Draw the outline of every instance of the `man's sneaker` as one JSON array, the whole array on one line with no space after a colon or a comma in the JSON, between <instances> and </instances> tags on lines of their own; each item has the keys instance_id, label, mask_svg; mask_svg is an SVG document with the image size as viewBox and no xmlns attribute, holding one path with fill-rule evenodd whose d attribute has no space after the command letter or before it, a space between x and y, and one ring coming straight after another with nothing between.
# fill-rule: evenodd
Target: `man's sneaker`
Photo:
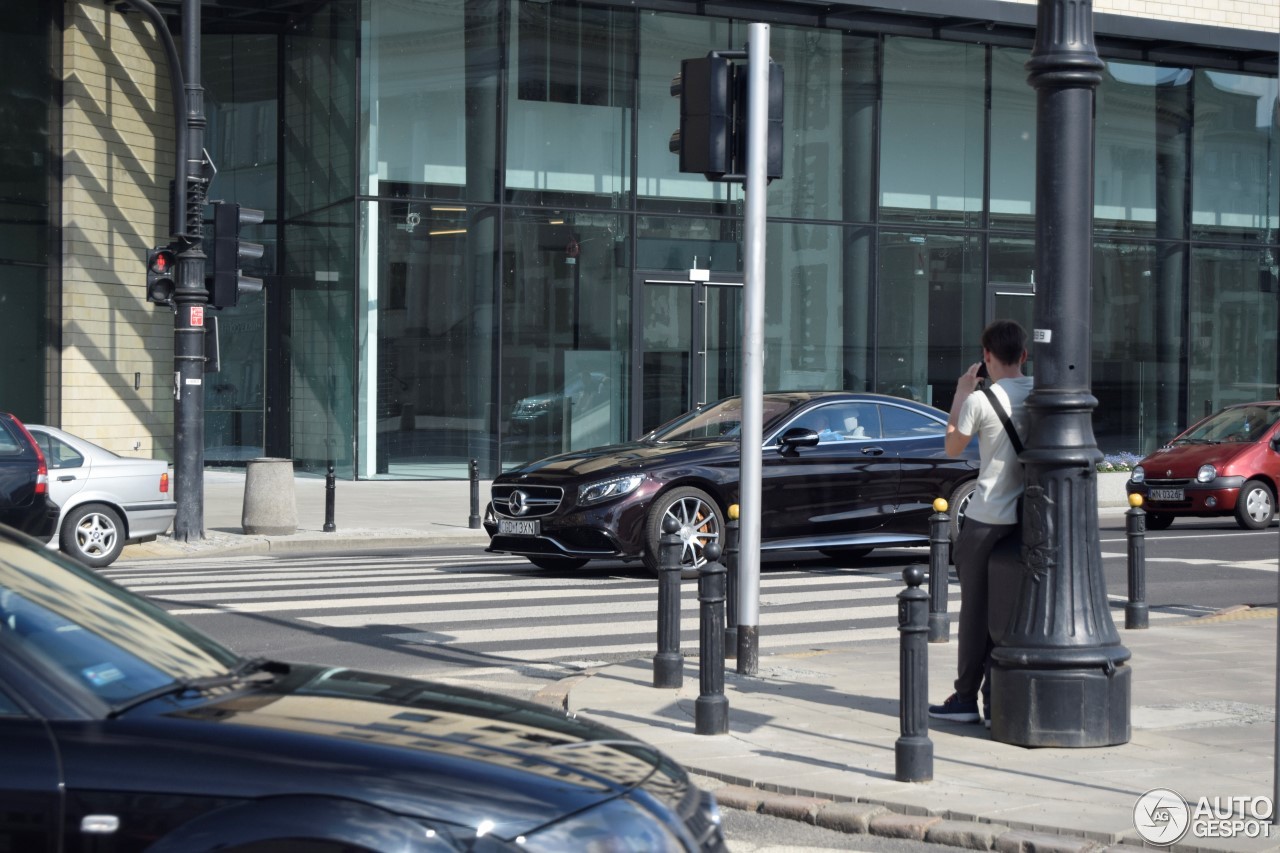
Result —
<instances>
[{"instance_id":1,"label":"man's sneaker","mask_svg":"<svg viewBox=\"0 0 1280 853\"><path fill-rule=\"evenodd\" d=\"M977 699L962 700L954 693L940 705L929 706L928 713L931 718L948 720L956 722L978 722L981 718L978 711Z\"/></svg>"}]
</instances>

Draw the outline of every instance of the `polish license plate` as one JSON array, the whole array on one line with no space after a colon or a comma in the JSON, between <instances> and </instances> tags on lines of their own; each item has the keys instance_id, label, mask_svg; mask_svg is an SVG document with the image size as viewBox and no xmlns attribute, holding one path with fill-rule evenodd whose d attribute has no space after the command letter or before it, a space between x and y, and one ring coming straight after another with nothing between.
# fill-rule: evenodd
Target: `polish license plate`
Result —
<instances>
[{"instance_id":1,"label":"polish license plate","mask_svg":"<svg viewBox=\"0 0 1280 853\"><path fill-rule=\"evenodd\" d=\"M540 524L539 520L524 520L498 519L498 533L506 535L536 536L540 534Z\"/></svg>"},{"instance_id":2,"label":"polish license plate","mask_svg":"<svg viewBox=\"0 0 1280 853\"><path fill-rule=\"evenodd\" d=\"M1148 499L1156 501L1165 501L1178 502L1184 500L1184 490L1173 488L1153 488L1149 490Z\"/></svg>"}]
</instances>

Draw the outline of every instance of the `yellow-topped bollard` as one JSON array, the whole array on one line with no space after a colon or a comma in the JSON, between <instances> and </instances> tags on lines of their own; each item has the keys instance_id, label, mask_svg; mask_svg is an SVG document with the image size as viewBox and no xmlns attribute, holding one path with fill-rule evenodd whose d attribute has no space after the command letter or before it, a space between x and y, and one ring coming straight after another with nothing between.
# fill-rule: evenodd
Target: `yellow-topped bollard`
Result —
<instances>
[{"instance_id":1,"label":"yellow-topped bollard","mask_svg":"<svg viewBox=\"0 0 1280 853\"><path fill-rule=\"evenodd\" d=\"M934 500L932 505L935 512L946 512L949 507L948 501L945 498L939 497Z\"/></svg>"},{"instance_id":2,"label":"yellow-topped bollard","mask_svg":"<svg viewBox=\"0 0 1280 853\"><path fill-rule=\"evenodd\" d=\"M1142 506L1144 502L1144 497L1140 494L1135 493L1128 496L1128 502L1130 507L1134 508L1138 508Z\"/></svg>"},{"instance_id":3,"label":"yellow-topped bollard","mask_svg":"<svg viewBox=\"0 0 1280 853\"><path fill-rule=\"evenodd\" d=\"M949 566L951 561L950 518L946 515L949 504L945 498L939 497L931 503L935 511L930 520L930 541L928 592L929 603L928 612L928 643L943 643L949 641L950 630L947 610L948 600Z\"/></svg>"},{"instance_id":4,"label":"yellow-topped bollard","mask_svg":"<svg viewBox=\"0 0 1280 853\"><path fill-rule=\"evenodd\" d=\"M727 511L729 520L738 520L740 516L740 508L738 504L733 504L729 506Z\"/></svg>"}]
</instances>

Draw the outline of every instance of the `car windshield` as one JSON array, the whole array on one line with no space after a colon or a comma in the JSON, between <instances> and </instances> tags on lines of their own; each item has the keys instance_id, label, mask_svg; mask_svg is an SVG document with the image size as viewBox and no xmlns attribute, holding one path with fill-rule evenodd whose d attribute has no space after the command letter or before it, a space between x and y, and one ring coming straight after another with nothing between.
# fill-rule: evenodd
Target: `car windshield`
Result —
<instances>
[{"instance_id":1,"label":"car windshield","mask_svg":"<svg viewBox=\"0 0 1280 853\"><path fill-rule=\"evenodd\" d=\"M674 420L654 431L649 438L661 442L688 441L734 438L740 436L742 415L742 398L734 397L701 407ZM762 422L767 432L768 425L794 407L794 401L765 397L763 404Z\"/></svg>"},{"instance_id":2,"label":"car windshield","mask_svg":"<svg viewBox=\"0 0 1280 853\"><path fill-rule=\"evenodd\" d=\"M1175 440L1173 444L1186 444L1232 442L1251 442L1260 439L1280 418L1280 407L1254 405L1233 407L1217 413Z\"/></svg>"},{"instance_id":3,"label":"car windshield","mask_svg":"<svg viewBox=\"0 0 1280 853\"><path fill-rule=\"evenodd\" d=\"M0 654L27 655L45 668L52 676L90 692L110 705L122 705L170 685L224 676L241 662L238 656L207 639L153 605L82 568L9 539L0 539Z\"/></svg>"}]
</instances>

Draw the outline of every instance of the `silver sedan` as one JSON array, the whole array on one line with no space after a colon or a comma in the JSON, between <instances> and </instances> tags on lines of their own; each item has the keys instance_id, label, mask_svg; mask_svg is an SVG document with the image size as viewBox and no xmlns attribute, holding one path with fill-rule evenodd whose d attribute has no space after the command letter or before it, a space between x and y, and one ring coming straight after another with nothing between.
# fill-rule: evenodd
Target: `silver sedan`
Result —
<instances>
[{"instance_id":1,"label":"silver sedan","mask_svg":"<svg viewBox=\"0 0 1280 853\"><path fill-rule=\"evenodd\" d=\"M120 456L93 443L54 427L27 424L45 456L49 471L49 496L61 509L57 533L48 544L90 567L104 567L116 560L126 542L147 541L168 530L176 512L168 463L164 461Z\"/></svg>"}]
</instances>

